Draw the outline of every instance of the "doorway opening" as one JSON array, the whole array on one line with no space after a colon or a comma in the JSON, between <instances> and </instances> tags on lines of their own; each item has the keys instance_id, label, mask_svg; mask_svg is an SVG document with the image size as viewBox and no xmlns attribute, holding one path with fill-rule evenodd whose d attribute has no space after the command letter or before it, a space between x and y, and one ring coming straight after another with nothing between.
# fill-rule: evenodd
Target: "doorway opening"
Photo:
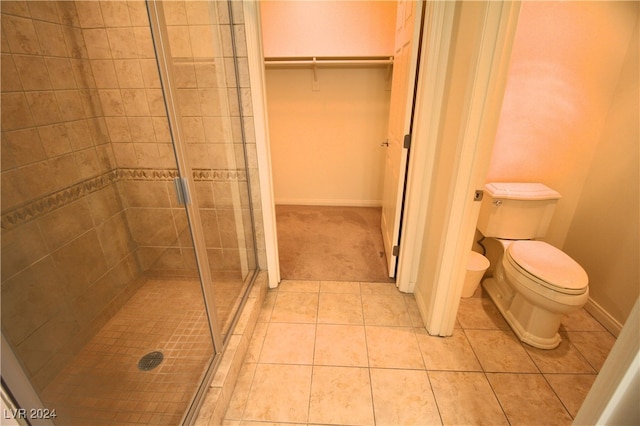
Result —
<instances>
[{"instance_id":1,"label":"doorway opening","mask_svg":"<svg viewBox=\"0 0 640 426\"><path fill-rule=\"evenodd\" d=\"M306 2L301 6L287 2L270 2L261 6L262 39L266 68L266 88L279 260L281 279L304 279L394 282L399 245L399 237L408 147L404 143L409 130L416 70L422 4L418 2ZM292 23L286 29L277 23L284 21Z\"/></svg>"}]
</instances>

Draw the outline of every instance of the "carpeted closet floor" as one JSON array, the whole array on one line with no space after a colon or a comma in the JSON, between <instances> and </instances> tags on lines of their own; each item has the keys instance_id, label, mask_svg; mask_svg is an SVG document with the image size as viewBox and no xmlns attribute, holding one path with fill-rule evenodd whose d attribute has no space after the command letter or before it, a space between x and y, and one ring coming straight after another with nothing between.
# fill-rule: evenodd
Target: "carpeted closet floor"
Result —
<instances>
[{"instance_id":1,"label":"carpeted closet floor","mask_svg":"<svg viewBox=\"0 0 640 426\"><path fill-rule=\"evenodd\" d=\"M276 214L281 275L284 280L364 281L371 282L389 282L380 226L381 208L371 207L345 207L277 205Z\"/></svg>"}]
</instances>

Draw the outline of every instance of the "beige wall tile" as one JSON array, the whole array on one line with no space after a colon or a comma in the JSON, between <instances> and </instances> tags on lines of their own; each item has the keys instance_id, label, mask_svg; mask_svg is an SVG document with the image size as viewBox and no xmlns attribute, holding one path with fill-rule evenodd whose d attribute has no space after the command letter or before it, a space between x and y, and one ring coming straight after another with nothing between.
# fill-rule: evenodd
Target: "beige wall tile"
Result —
<instances>
[{"instance_id":1,"label":"beige wall tile","mask_svg":"<svg viewBox=\"0 0 640 426\"><path fill-rule=\"evenodd\" d=\"M149 26L149 20L145 3L135 0L128 1L129 12L129 16L131 20L131 24L134 26Z\"/></svg>"},{"instance_id":2,"label":"beige wall tile","mask_svg":"<svg viewBox=\"0 0 640 426\"><path fill-rule=\"evenodd\" d=\"M54 251L77 238L93 227L93 222L90 213L89 206L85 200L80 200L55 210L38 220L45 241L50 252Z\"/></svg>"},{"instance_id":3,"label":"beige wall tile","mask_svg":"<svg viewBox=\"0 0 640 426\"><path fill-rule=\"evenodd\" d=\"M34 25L31 20L20 17L2 14L2 21L3 34L6 38L10 49L12 53L35 54L40 54L41 52L38 39ZM4 10L4 2L3 7Z\"/></svg>"},{"instance_id":4,"label":"beige wall tile","mask_svg":"<svg viewBox=\"0 0 640 426\"><path fill-rule=\"evenodd\" d=\"M154 59L140 59L140 65L144 83L144 87L148 89L151 88L159 89L161 87L160 80L158 72L156 60Z\"/></svg>"},{"instance_id":5,"label":"beige wall tile","mask_svg":"<svg viewBox=\"0 0 640 426\"><path fill-rule=\"evenodd\" d=\"M75 89L77 86L74 76L71 61L67 58L45 58L45 61L51 83L53 89Z\"/></svg>"},{"instance_id":6,"label":"beige wall tile","mask_svg":"<svg viewBox=\"0 0 640 426\"><path fill-rule=\"evenodd\" d=\"M113 59L124 59L137 58L138 56L135 34L134 33L133 28L128 27L124 28L107 28L107 34Z\"/></svg>"},{"instance_id":7,"label":"beige wall tile","mask_svg":"<svg viewBox=\"0 0 640 426\"><path fill-rule=\"evenodd\" d=\"M104 26L104 22L102 18L102 14L99 2L87 1L76 2L76 8L79 20L80 26L83 28L89 28L102 27Z\"/></svg>"},{"instance_id":8,"label":"beige wall tile","mask_svg":"<svg viewBox=\"0 0 640 426\"><path fill-rule=\"evenodd\" d=\"M3 93L1 99L2 117L1 115L2 128L4 131L34 126L34 122L25 93Z\"/></svg>"},{"instance_id":9,"label":"beige wall tile","mask_svg":"<svg viewBox=\"0 0 640 426\"><path fill-rule=\"evenodd\" d=\"M77 13L76 7L76 3L61 1L63 2L56 2L56 6L58 10L59 19L61 24L63 25L79 27L80 23Z\"/></svg>"},{"instance_id":10,"label":"beige wall tile","mask_svg":"<svg viewBox=\"0 0 640 426\"><path fill-rule=\"evenodd\" d=\"M27 92L25 93L34 121L36 125L43 125L55 123L62 121L62 117L58 103L54 92L50 91L44 92Z\"/></svg>"},{"instance_id":11,"label":"beige wall tile","mask_svg":"<svg viewBox=\"0 0 640 426\"><path fill-rule=\"evenodd\" d=\"M72 58L81 59L89 59L89 54L85 40L83 34L82 29L78 28L68 27L62 27L63 32L65 39L66 44L68 51L67 55Z\"/></svg>"},{"instance_id":12,"label":"beige wall tile","mask_svg":"<svg viewBox=\"0 0 640 426\"><path fill-rule=\"evenodd\" d=\"M192 56L191 42L189 30L189 26L168 26L167 29L172 58L187 58Z\"/></svg>"},{"instance_id":13,"label":"beige wall tile","mask_svg":"<svg viewBox=\"0 0 640 426\"><path fill-rule=\"evenodd\" d=\"M47 249L46 244L39 228L36 222L31 221L20 227L8 231L3 229L1 241L2 249L2 266L1 270L3 282L43 257L47 255Z\"/></svg>"},{"instance_id":14,"label":"beige wall tile","mask_svg":"<svg viewBox=\"0 0 640 426\"><path fill-rule=\"evenodd\" d=\"M56 124L52 125L38 127L38 132L42 141L45 152L49 158L71 152L72 150L71 144L67 134L67 130L65 124Z\"/></svg>"},{"instance_id":15,"label":"beige wall tile","mask_svg":"<svg viewBox=\"0 0 640 426\"><path fill-rule=\"evenodd\" d=\"M192 48L192 54L194 58L211 58L219 55L219 49L216 49L216 37L213 36L212 31L212 27L209 25L190 25L189 30Z\"/></svg>"},{"instance_id":16,"label":"beige wall tile","mask_svg":"<svg viewBox=\"0 0 640 426\"><path fill-rule=\"evenodd\" d=\"M76 82L79 88L84 89L97 88L96 81L91 70L91 62L87 59L75 59L75 58L71 60L73 73Z\"/></svg>"},{"instance_id":17,"label":"beige wall tile","mask_svg":"<svg viewBox=\"0 0 640 426\"><path fill-rule=\"evenodd\" d=\"M34 162L40 161L46 159L46 154L41 141L38 131L34 128L19 130L7 132L3 132L2 137L2 151L1 162L3 171L19 167Z\"/></svg>"},{"instance_id":18,"label":"beige wall tile","mask_svg":"<svg viewBox=\"0 0 640 426\"><path fill-rule=\"evenodd\" d=\"M2 88L3 92L19 91L23 90L22 84L19 77L18 72L13 59L13 55L7 54L2 54L0 65L1 67L1 80Z\"/></svg>"},{"instance_id":19,"label":"beige wall tile","mask_svg":"<svg viewBox=\"0 0 640 426\"><path fill-rule=\"evenodd\" d=\"M119 83L121 88L144 88L144 83L140 66L138 60L128 59L124 59L120 60L114 60L114 65Z\"/></svg>"},{"instance_id":20,"label":"beige wall tile","mask_svg":"<svg viewBox=\"0 0 640 426\"><path fill-rule=\"evenodd\" d=\"M153 123L152 117L128 117L128 122L132 140L142 142L155 142L156 138ZM144 105L148 107L146 103L146 95L142 100L144 101ZM144 97L144 91L143 94Z\"/></svg>"},{"instance_id":21,"label":"beige wall tile","mask_svg":"<svg viewBox=\"0 0 640 426\"><path fill-rule=\"evenodd\" d=\"M59 90L54 93L62 116L62 121L70 121L79 120L86 118L84 106L78 90Z\"/></svg>"},{"instance_id":22,"label":"beige wall tile","mask_svg":"<svg viewBox=\"0 0 640 426\"><path fill-rule=\"evenodd\" d=\"M46 256L30 267L24 270L9 280L3 280L2 291L2 316L3 330L12 343L21 342L30 335L56 313L65 298L65 294L59 290L64 286L62 280L56 270L51 258ZM47 276L48 280L42 280L43 276Z\"/></svg>"},{"instance_id":23,"label":"beige wall tile","mask_svg":"<svg viewBox=\"0 0 640 426\"><path fill-rule=\"evenodd\" d=\"M41 53L48 56L55 56L62 57L66 56L68 52L63 31L61 26L57 24L34 20L33 21L37 36L40 42Z\"/></svg>"},{"instance_id":24,"label":"beige wall tile","mask_svg":"<svg viewBox=\"0 0 640 426\"><path fill-rule=\"evenodd\" d=\"M131 25L129 14L129 8L126 1L101 1L100 5L105 26L110 27L127 27Z\"/></svg>"},{"instance_id":25,"label":"beige wall tile","mask_svg":"<svg viewBox=\"0 0 640 426\"><path fill-rule=\"evenodd\" d=\"M48 90L52 89L51 83L43 57L28 55L14 55L13 57L18 74L25 90Z\"/></svg>"},{"instance_id":26,"label":"beige wall tile","mask_svg":"<svg viewBox=\"0 0 640 426\"><path fill-rule=\"evenodd\" d=\"M111 59L112 57L106 30L99 28L93 29L83 29L82 32L84 42L87 50L88 58L91 59Z\"/></svg>"},{"instance_id":27,"label":"beige wall tile","mask_svg":"<svg viewBox=\"0 0 640 426\"><path fill-rule=\"evenodd\" d=\"M49 164L54 175L56 184L60 189L77 183L80 181L80 173L76 165L75 154L66 154L49 160Z\"/></svg>"},{"instance_id":28,"label":"beige wall tile","mask_svg":"<svg viewBox=\"0 0 640 426\"><path fill-rule=\"evenodd\" d=\"M105 120L110 138L112 142L132 142L131 135L130 130L129 130L127 118L123 117L106 117ZM117 108L118 106L117 104L113 105Z\"/></svg>"},{"instance_id":29,"label":"beige wall tile","mask_svg":"<svg viewBox=\"0 0 640 426\"><path fill-rule=\"evenodd\" d=\"M64 124L66 132L66 134L73 150L78 150L85 149L94 145L94 144L88 122L84 119L79 121L70 121Z\"/></svg>"},{"instance_id":30,"label":"beige wall tile","mask_svg":"<svg viewBox=\"0 0 640 426\"><path fill-rule=\"evenodd\" d=\"M31 17L35 19L58 23L59 21L58 11L54 2L38 1L32 1L28 2L28 6Z\"/></svg>"},{"instance_id":31,"label":"beige wall tile","mask_svg":"<svg viewBox=\"0 0 640 426\"><path fill-rule=\"evenodd\" d=\"M122 98L125 110L125 115L130 117L135 116L150 116L150 111L146 97L146 93L145 89L142 88L138 89L122 89Z\"/></svg>"}]
</instances>

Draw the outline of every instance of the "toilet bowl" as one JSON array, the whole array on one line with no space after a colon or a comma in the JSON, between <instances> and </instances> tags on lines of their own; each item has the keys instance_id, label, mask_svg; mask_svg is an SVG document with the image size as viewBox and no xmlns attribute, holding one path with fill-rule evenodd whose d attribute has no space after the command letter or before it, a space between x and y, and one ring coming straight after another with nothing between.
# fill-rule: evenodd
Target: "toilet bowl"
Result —
<instances>
[{"instance_id":1,"label":"toilet bowl","mask_svg":"<svg viewBox=\"0 0 640 426\"><path fill-rule=\"evenodd\" d=\"M495 239L500 242L503 249L493 277L483 281L485 289L515 333L523 342L542 349L552 349L558 346L561 340L558 330L564 315L582 308L588 299L588 276L582 267L564 252L543 241L529 240L505 240Z\"/></svg>"}]
</instances>

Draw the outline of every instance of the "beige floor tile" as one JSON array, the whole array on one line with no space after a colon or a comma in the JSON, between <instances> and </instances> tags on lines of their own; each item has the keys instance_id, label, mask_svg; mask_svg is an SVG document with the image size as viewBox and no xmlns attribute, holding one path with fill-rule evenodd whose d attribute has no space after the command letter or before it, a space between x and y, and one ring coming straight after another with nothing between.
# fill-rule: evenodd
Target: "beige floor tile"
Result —
<instances>
[{"instance_id":1,"label":"beige floor tile","mask_svg":"<svg viewBox=\"0 0 640 426\"><path fill-rule=\"evenodd\" d=\"M488 373L487 377L503 408L511 425L531 425L535 424L546 425L570 425L573 420L561 402L541 374L516 374Z\"/></svg>"},{"instance_id":2,"label":"beige floor tile","mask_svg":"<svg viewBox=\"0 0 640 426\"><path fill-rule=\"evenodd\" d=\"M567 338L589 362L595 370L599 372L615 342L615 338L608 332L577 332L567 331L566 334Z\"/></svg>"},{"instance_id":3,"label":"beige floor tile","mask_svg":"<svg viewBox=\"0 0 640 426\"><path fill-rule=\"evenodd\" d=\"M416 328L415 332L425 365L428 370L469 371L483 371L462 329L454 329L453 335L448 337L430 336L424 328Z\"/></svg>"},{"instance_id":4,"label":"beige floor tile","mask_svg":"<svg viewBox=\"0 0 640 426\"><path fill-rule=\"evenodd\" d=\"M433 391L435 396L443 423L450 425L477 425L481 424L494 425L507 425L508 422L494 394L488 381L483 373L473 372L452 372L430 371L428 373Z\"/></svg>"},{"instance_id":5,"label":"beige floor tile","mask_svg":"<svg viewBox=\"0 0 640 426\"><path fill-rule=\"evenodd\" d=\"M390 369L370 369L376 424L383 425L431 425L442 424L426 371Z\"/></svg>"},{"instance_id":6,"label":"beige floor tile","mask_svg":"<svg viewBox=\"0 0 640 426\"><path fill-rule=\"evenodd\" d=\"M258 360L263 346L264 340L268 326L268 323L257 322L253 334L249 342L248 348L245 356L244 363L256 363Z\"/></svg>"},{"instance_id":7,"label":"beige floor tile","mask_svg":"<svg viewBox=\"0 0 640 426\"><path fill-rule=\"evenodd\" d=\"M539 369L543 373L571 373L578 374L582 373L591 374L595 374L595 371L587 361L574 346L567 339L563 339L559 346L555 349L547 350L535 348L528 345L522 345L529 354Z\"/></svg>"},{"instance_id":8,"label":"beige floor tile","mask_svg":"<svg viewBox=\"0 0 640 426\"><path fill-rule=\"evenodd\" d=\"M319 291L320 281L291 280L282 280L278 287L278 292L305 292L316 293Z\"/></svg>"},{"instance_id":9,"label":"beige floor tile","mask_svg":"<svg viewBox=\"0 0 640 426\"><path fill-rule=\"evenodd\" d=\"M276 299L271 318L271 322L286 322L309 323L315 323L317 319L318 293L283 292L279 292Z\"/></svg>"},{"instance_id":10,"label":"beige floor tile","mask_svg":"<svg viewBox=\"0 0 640 426\"><path fill-rule=\"evenodd\" d=\"M410 318L411 324L414 327L424 327L424 325L417 303L413 294L402 294L405 301L406 308Z\"/></svg>"},{"instance_id":11,"label":"beige floor tile","mask_svg":"<svg viewBox=\"0 0 640 426\"><path fill-rule=\"evenodd\" d=\"M241 369L236 382L235 387L225 414L225 420L232 420L234 419L241 420L246 404L251 385L253 380L257 364L253 363L244 363Z\"/></svg>"},{"instance_id":12,"label":"beige floor tile","mask_svg":"<svg viewBox=\"0 0 640 426\"><path fill-rule=\"evenodd\" d=\"M596 319L583 309L581 309L564 316L560 330L567 331L607 331Z\"/></svg>"},{"instance_id":13,"label":"beige floor tile","mask_svg":"<svg viewBox=\"0 0 640 426\"><path fill-rule=\"evenodd\" d=\"M394 283L385 283L365 282L361 282L360 285L361 294L385 294L390 295L401 294Z\"/></svg>"},{"instance_id":14,"label":"beige floor tile","mask_svg":"<svg viewBox=\"0 0 640 426\"><path fill-rule=\"evenodd\" d=\"M593 384L597 376L595 374L591 375L554 374L545 374L545 377L551 386L571 415L575 417L582 404Z\"/></svg>"},{"instance_id":15,"label":"beige floor tile","mask_svg":"<svg viewBox=\"0 0 640 426\"><path fill-rule=\"evenodd\" d=\"M318 324L316 334L314 365L350 366L367 367L368 365L367 349L364 326L346 325L334 325Z\"/></svg>"},{"instance_id":16,"label":"beige floor tile","mask_svg":"<svg viewBox=\"0 0 640 426\"><path fill-rule=\"evenodd\" d=\"M412 324L403 296L399 293L393 294L362 294L362 303L365 325L371 325L394 326L411 326Z\"/></svg>"},{"instance_id":17,"label":"beige floor tile","mask_svg":"<svg viewBox=\"0 0 640 426\"><path fill-rule=\"evenodd\" d=\"M286 323L270 323L266 333L262 350L258 362L263 363L302 364L313 364L316 324Z\"/></svg>"},{"instance_id":18,"label":"beige floor tile","mask_svg":"<svg viewBox=\"0 0 640 426\"><path fill-rule=\"evenodd\" d=\"M364 368L342 367L314 366L311 388L311 397L309 405L309 423L347 425L374 425L374 418L370 382L368 369Z\"/></svg>"},{"instance_id":19,"label":"beige floor tile","mask_svg":"<svg viewBox=\"0 0 640 426\"><path fill-rule=\"evenodd\" d=\"M266 292L265 298L258 317L258 322L266 322L270 321L277 294L277 290L270 290Z\"/></svg>"},{"instance_id":20,"label":"beige floor tile","mask_svg":"<svg viewBox=\"0 0 640 426\"><path fill-rule=\"evenodd\" d=\"M361 296L358 294L344 294L322 293L319 296L318 319L318 323L331 324L349 324L360 325L364 324Z\"/></svg>"},{"instance_id":21,"label":"beige floor tile","mask_svg":"<svg viewBox=\"0 0 640 426\"><path fill-rule=\"evenodd\" d=\"M244 420L250 420L280 422L294 422L307 423L312 371L312 366L262 364L258 364L247 400L244 416Z\"/></svg>"},{"instance_id":22,"label":"beige floor tile","mask_svg":"<svg viewBox=\"0 0 640 426\"><path fill-rule=\"evenodd\" d=\"M320 293L339 293L360 294L360 282L338 281L321 281L320 286Z\"/></svg>"},{"instance_id":23,"label":"beige floor tile","mask_svg":"<svg viewBox=\"0 0 640 426\"><path fill-rule=\"evenodd\" d=\"M385 368L424 369L424 365L416 337L413 329L409 327L395 327L365 326L369 363L370 367Z\"/></svg>"},{"instance_id":24,"label":"beige floor tile","mask_svg":"<svg viewBox=\"0 0 640 426\"><path fill-rule=\"evenodd\" d=\"M510 330L509 326L493 303L489 298L485 297L479 298L474 297L470 298L461 298L457 318L462 328L467 329L493 329Z\"/></svg>"},{"instance_id":25,"label":"beige floor tile","mask_svg":"<svg viewBox=\"0 0 640 426\"><path fill-rule=\"evenodd\" d=\"M525 350L520 342L511 331L497 330L464 330L473 350L477 357L484 371L491 372L534 373L539 373L538 369Z\"/></svg>"}]
</instances>

